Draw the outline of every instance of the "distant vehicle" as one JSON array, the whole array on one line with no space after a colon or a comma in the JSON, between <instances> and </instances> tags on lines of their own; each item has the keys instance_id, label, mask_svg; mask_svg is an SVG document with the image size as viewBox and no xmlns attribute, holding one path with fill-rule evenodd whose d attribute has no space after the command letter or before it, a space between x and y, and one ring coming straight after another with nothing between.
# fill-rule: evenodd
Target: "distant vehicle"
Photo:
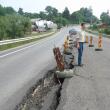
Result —
<instances>
[{"instance_id":1,"label":"distant vehicle","mask_svg":"<svg viewBox=\"0 0 110 110\"><path fill-rule=\"evenodd\" d=\"M42 20L40 18L38 19L32 19L31 18L32 28L33 31L44 32L47 30L52 29L56 29L57 28L57 24L53 23L52 21Z\"/></svg>"},{"instance_id":2,"label":"distant vehicle","mask_svg":"<svg viewBox=\"0 0 110 110\"><path fill-rule=\"evenodd\" d=\"M71 35L75 35L79 32L75 29L71 29L70 31L69 29L69 34Z\"/></svg>"},{"instance_id":3,"label":"distant vehicle","mask_svg":"<svg viewBox=\"0 0 110 110\"><path fill-rule=\"evenodd\" d=\"M41 27L40 26L39 28L35 30L38 32L46 32L46 29Z\"/></svg>"}]
</instances>

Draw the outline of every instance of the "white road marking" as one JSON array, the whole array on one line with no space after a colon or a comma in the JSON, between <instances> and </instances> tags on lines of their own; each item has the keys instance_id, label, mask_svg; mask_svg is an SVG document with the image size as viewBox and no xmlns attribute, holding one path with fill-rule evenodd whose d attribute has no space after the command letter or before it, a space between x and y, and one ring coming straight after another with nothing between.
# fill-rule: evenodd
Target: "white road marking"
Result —
<instances>
[{"instance_id":1,"label":"white road marking","mask_svg":"<svg viewBox=\"0 0 110 110\"><path fill-rule=\"evenodd\" d=\"M30 46L25 47L21 49L18 49L19 50L14 51L4 55L1 55L0 58L6 57L7 56L26 49L35 46L36 44L30 45ZM38 44L38 43L37 43Z\"/></svg>"},{"instance_id":2,"label":"white road marking","mask_svg":"<svg viewBox=\"0 0 110 110\"><path fill-rule=\"evenodd\" d=\"M8 53L4 55L1 55L0 58L4 58L5 57L13 54L21 51L32 47L39 44L44 41L50 38L50 37L48 38L46 38L42 39L39 43L39 41L36 43L32 45L22 48L12 52ZM53 37L51 37L51 40L54 36L54 34Z\"/></svg>"}]
</instances>

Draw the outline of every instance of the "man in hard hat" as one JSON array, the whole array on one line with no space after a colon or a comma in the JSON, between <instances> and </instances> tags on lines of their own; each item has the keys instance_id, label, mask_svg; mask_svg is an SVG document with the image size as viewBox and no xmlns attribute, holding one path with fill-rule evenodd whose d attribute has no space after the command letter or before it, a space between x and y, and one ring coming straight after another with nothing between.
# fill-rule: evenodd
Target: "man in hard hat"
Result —
<instances>
[{"instance_id":1,"label":"man in hard hat","mask_svg":"<svg viewBox=\"0 0 110 110\"><path fill-rule=\"evenodd\" d=\"M83 46L85 42L85 35L86 37L85 32L85 23L81 23L81 33L80 31L78 38L77 36L77 41L78 55L78 66L83 66L82 61L83 50Z\"/></svg>"}]
</instances>

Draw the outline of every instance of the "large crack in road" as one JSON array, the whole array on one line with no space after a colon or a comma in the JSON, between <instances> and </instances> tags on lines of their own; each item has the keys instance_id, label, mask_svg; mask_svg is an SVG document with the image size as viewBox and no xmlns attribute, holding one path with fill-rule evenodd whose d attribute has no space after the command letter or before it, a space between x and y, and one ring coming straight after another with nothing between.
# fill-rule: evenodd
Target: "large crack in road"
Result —
<instances>
[{"instance_id":1,"label":"large crack in road","mask_svg":"<svg viewBox=\"0 0 110 110\"><path fill-rule=\"evenodd\" d=\"M60 93L61 89L64 79L58 79L56 75L55 74L55 70L52 70L48 72L43 78L36 82L36 84L32 87L30 88L26 95L23 99L21 103L20 104L16 106L15 110L56 110L60 100Z\"/></svg>"}]
</instances>

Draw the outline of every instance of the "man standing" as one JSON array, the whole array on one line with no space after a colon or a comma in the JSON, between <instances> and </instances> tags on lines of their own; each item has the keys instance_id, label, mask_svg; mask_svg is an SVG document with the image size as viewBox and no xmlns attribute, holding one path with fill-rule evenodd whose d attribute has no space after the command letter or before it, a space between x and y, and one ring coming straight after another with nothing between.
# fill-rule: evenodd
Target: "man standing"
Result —
<instances>
[{"instance_id":1,"label":"man standing","mask_svg":"<svg viewBox=\"0 0 110 110\"><path fill-rule=\"evenodd\" d=\"M77 36L77 41L78 55L78 66L83 66L82 61L83 49L83 45L85 41L85 23L81 23L81 33L80 31L78 38Z\"/></svg>"}]
</instances>

